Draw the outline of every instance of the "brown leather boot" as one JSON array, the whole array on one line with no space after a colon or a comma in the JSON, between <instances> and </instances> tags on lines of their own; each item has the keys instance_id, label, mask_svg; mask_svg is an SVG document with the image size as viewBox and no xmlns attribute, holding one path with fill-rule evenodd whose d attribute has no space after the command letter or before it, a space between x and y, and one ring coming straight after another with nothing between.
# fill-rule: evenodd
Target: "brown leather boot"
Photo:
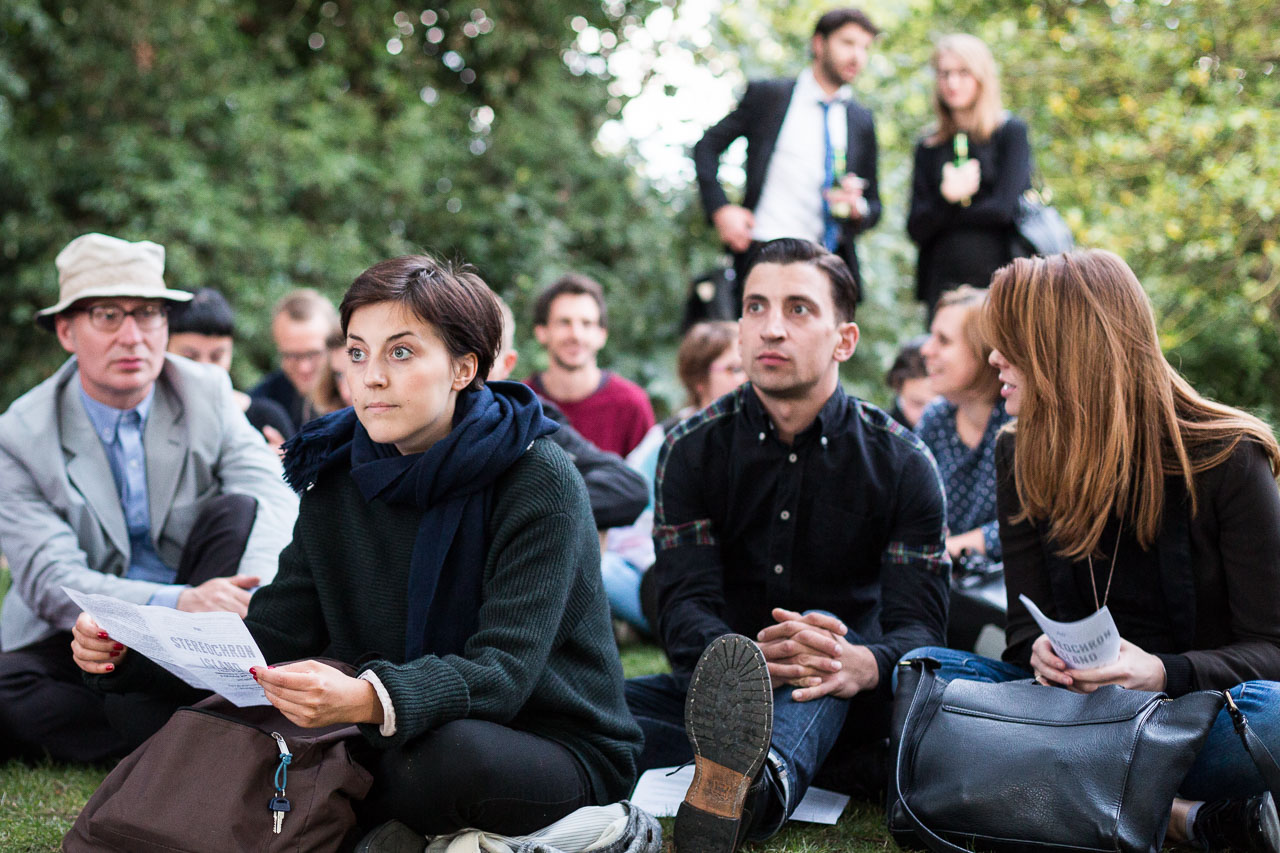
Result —
<instances>
[{"instance_id":1,"label":"brown leather boot","mask_svg":"<svg viewBox=\"0 0 1280 853\"><path fill-rule=\"evenodd\" d=\"M676 816L674 842L677 853L731 853L739 843L747 796L762 767L770 745L772 729L772 691L766 661L758 645L742 635L729 634L716 638L703 653L694 671L686 700L685 724L695 757L695 777Z\"/></svg>"}]
</instances>

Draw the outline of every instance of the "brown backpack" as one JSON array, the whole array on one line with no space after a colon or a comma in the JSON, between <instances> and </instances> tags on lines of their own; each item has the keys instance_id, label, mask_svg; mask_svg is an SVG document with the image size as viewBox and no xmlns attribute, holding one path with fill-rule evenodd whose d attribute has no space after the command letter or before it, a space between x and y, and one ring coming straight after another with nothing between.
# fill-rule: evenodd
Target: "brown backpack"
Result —
<instances>
[{"instance_id":1,"label":"brown backpack","mask_svg":"<svg viewBox=\"0 0 1280 853\"><path fill-rule=\"evenodd\" d=\"M122 853L226 853L230 851L335 851L356 825L352 802L364 798L372 782L371 774L349 755L348 740L362 737L352 724L306 730L292 723L272 706L238 708L216 695L191 707L179 709L164 727L123 760L94 793L63 840L62 849L68 853L115 851ZM276 834L271 801L277 796L277 782L284 782L289 807ZM285 748L292 757L283 762Z\"/></svg>"}]
</instances>

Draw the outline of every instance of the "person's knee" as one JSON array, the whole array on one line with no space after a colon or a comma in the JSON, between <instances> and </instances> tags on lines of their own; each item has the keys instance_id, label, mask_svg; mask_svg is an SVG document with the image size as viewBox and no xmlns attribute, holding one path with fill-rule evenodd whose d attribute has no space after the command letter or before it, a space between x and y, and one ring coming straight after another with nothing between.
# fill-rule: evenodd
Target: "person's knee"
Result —
<instances>
[{"instance_id":1,"label":"person's knee","mask_svg":"<svg viewBox=\"0 0 1280 853\"><path fill-rule=\"evenodd\" d=\"M226 493L209 499L202 508L197 519L196 526L217 528L226 525L235 528L250 529L256 516L258 505L257 500L249 495Z\"/></svg>"}]
</instances>

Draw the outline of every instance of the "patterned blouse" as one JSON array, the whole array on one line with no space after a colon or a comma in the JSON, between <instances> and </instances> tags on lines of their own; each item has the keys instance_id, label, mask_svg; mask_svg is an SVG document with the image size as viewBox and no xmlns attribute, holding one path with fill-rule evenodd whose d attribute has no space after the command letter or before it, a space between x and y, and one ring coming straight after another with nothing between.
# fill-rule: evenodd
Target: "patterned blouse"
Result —
<instances>
[{"instance_id":1,"label":"patterned blouse","mask_svg":"<svg viewBox=\"0 0 1280 853\"><path fill-rule=\"evenodd\" d=\"M955 428L957 406L940 396L925 409L915 430L933 454L944 486L947 508L947 520L950 534L961 533L981 527L988 560L995 562L1002 560L1002 551L998 533L995 454L996 437L1002 427L1012 419L1005 411L1003 400L997 401L978 446L972 450L962 442Z\"/></svg>"}]
</instances>

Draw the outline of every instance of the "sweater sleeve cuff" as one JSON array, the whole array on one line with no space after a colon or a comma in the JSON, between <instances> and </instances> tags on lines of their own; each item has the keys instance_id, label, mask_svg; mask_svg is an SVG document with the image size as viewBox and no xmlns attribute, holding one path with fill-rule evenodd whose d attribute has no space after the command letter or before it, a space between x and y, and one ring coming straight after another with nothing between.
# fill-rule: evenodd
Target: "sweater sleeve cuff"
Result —
<instances>
[{"instance_id":1,"label":"sweater sleeve cuff","mask_svg":"<svg viewBox=\"0 0 1280 853\"><path fill-rule=\"evenodd\" d=\"M391 738L396 734L396 728L395 709L388 692L378 675L373 670L366 670L357 677L368 682L373 686L383 710L383 721L377 730L382 737Z\"/></svg>"},{"instance_id":2,"label":"sweater sleeve cuff","mask_svg":"<svg viewBox=\"0 0 1280 853\"><path fill-rule=\"evenodd\" d=\"M997 519L985 524L981 527L984 543L987 558L992 562L1000 562L1002 558L1002 549L999 537L999 525Z\"/></svg>"},{"instance_id":3,"label":"sweater sleeve cuff","mask_svg":"<svg viewBox=\"0 0 1280 853\"><path fill-rule=\"evenodd\" d=\"M470 694L466 681L456 669L437 657L430 656L405 664L394 664L385 660L372 661L361 672L372 672L382 684L394 708L395 733L389 737L381 733L381 725L359 724L361 732L375 748L386 749L398 747L410 740L445 723L466 717L470 709Z\"/></svg>"},{"instance_id":4,"label":"sweater sleeve cuff","mask_svg":"<svg viewBox=\"0 0 1280 853\"><path fill-rule=\"evenodd\" d=\"M1191 692L1195 690L1194 673L1189 658L1180 654L1156 654L1165 667L1166 679L1164 692L1175 698Z\"/></svg>"}]
</instances>

